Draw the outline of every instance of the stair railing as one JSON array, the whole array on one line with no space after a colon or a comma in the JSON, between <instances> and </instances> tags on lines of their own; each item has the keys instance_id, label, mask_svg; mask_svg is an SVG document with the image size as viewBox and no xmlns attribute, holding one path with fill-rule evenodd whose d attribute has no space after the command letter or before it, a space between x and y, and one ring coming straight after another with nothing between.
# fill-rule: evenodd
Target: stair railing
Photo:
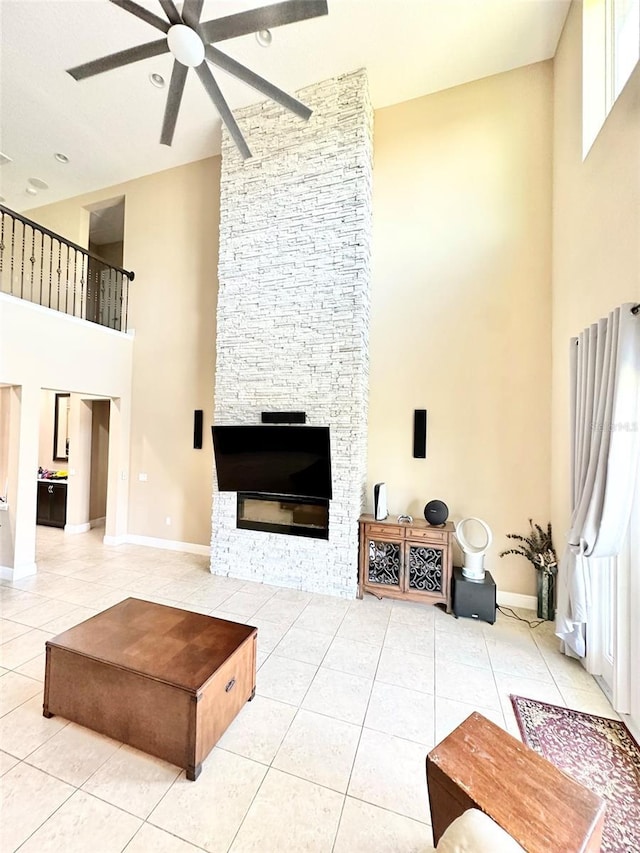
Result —
<instances>
[{"instance_id":1,"label":"stair railing","mask_svg":"<svg viewBox=\"0 0 640 853\"><path fill-rule=\"evenodd\" d=\"M99 256L0 204L0 293L4 293L119 331L126 332L129 287L135 276L133 272L111 264Z\"/></svg>"}]
</instances>

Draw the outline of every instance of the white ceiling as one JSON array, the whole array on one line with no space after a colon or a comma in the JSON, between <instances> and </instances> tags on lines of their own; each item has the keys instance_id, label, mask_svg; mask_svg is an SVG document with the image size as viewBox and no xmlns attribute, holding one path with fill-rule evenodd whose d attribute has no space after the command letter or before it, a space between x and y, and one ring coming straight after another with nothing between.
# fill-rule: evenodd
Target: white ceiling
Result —
<instances>
[{"instance_id":1,"label":"white ceiling","mask_svg":"<svg viewBox=\"0 0 640 853\"><path fill-rule=\"evenodd\" d=\"M153 87L147 76L156 71L169 80L173 58L169 55L153 58L76 83L64 69L162 36L157 30L105 0L0 0L0 150L13 160L0 166L0 194L9 206L20 211L219 153L221 122L194 72L190 69L172 148L158 144L167 92ZM329 15L275 29L271 48L261 48L252 34L217 46L290 93L314 82L366 66L375 109L552 57L570 4L568 0L328 0ZM221 72L213 70L232 109L262 100L259 94ZM205 0L202 21L267 4L262 0ZM35 197L25 193L28 177L36 177L50 184ZM164 18L157 0L137 1ZM64 152L71 160L67 166L54 161L54 152Z\"/></svg>"}]
</instances>

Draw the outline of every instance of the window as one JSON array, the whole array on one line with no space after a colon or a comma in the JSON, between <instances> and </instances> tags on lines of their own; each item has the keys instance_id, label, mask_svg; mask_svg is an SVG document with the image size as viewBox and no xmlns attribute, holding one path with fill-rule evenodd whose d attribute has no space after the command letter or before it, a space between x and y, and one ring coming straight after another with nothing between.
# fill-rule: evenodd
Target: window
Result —
<instances>
[{"instance_id":1,"label":"window","mask_svg":"<svg viewBox=\"0 0 640 853\"><path fill-rule=\"evenodd\" d=\"M613 105L640 59L640 0L583 0L583 159L587 155Z\"/></svg>"},{"instance_id":2,"label":"window","mask_svg":"<svg viewBox=\"0 0 640 853\"><path fill-rule=\"evenodd\" d=\"M613 93L612 103L616 100L634 69L639 59L640 47L640 0L613 0L612 5L612 32L611 32L613 63L612 75Z\"/></svg>"}]
</instances>

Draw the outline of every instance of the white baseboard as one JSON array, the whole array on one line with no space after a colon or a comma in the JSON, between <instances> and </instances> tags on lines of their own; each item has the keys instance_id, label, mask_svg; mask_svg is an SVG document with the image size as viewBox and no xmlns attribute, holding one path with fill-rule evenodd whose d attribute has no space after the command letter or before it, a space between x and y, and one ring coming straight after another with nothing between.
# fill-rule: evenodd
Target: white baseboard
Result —
<instances>
[{"instance_id":1,"label":"white baseboard","mask_svg":"<svg viewBox=\"0 0 640 853\"><path fill-rule=\"evenodd\" d=\"M37 564L33 562L31 563L27 563L13 568L11 567L0 566L0 579L4 580L14 581L37 574Z\"/></svg>"},{"instance_id":2,"label":"white baseboard","mask_svg":"<svg viewBox=\"0 0 640 853\"><path fill-rule=\"evenodd\" d=\"M103 544L111 546L118 546L124 544L126 544L128 540L126 535L115 536L105 535L103 538Z\"/></svg>"},{"instance_id":3,"label":"white baseboard","mask_svg":"<svg viewBox=\"0 0 640 853\"><path fill-rule=\"evenodd\" d=\"M210 546L152 537L130 534L119 537L104 537L105 544L134 544L149 547L174 551L178 551L206 556L210 556Z\"/></svg>"},{"instance_id":4,"label":"white baseboard","mask_svg":"<svg viewBox=\"0 0 640 853\"><path fill-rule=\"evenodd\" d=\"M514 593L498 590L497 595L497 601L498 605L517 607L537 611L537 596Z\"/></svg>"},{"instance_id":5,"label":"white baseboard","mask_svg":"<svg viewBox=\"0 0 640 853\"><path fill-rule=\"evenodd\" d=\"M90 522L85 523L72 525L68 524L65 524L64 531L65 535L75 535L85 533L90 530Z\"/></svg>"}]
</instances>

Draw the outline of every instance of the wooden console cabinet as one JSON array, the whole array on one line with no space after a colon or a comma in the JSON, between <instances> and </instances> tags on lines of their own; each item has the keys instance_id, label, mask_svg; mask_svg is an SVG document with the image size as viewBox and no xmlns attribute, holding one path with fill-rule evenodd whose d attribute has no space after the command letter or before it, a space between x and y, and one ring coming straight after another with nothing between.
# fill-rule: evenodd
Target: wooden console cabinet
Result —
<instances>
[{"instance_id":1,"label":"wooden console cabinet","mask_svg":"<svg viewBox=\"0 0 640 853\"><path fill-rule=\"evenodd\" d=\"M67 483L39 479L37 487L37 511L36 524L40 525L64 528L66 521L67 499Z\"/></svg>"},{"instance_id":2,"label":"wooden console cabinet","mask_svg":"<svg viewBox=\"0 0 640 853\"><path fill-rule=\"evenodd\" d=\"M359 578L358 596L362 598L364 591L369 592L380 598L387 597L430 603L445 603L449 613L451 608L452 546L454 527L452 522L435 528L422 520L416 520L410 523L399 523L392 517L383 521L376 520L372 515L365 514L359 518L360 533Z\"/></svg>"}]
</instances>

